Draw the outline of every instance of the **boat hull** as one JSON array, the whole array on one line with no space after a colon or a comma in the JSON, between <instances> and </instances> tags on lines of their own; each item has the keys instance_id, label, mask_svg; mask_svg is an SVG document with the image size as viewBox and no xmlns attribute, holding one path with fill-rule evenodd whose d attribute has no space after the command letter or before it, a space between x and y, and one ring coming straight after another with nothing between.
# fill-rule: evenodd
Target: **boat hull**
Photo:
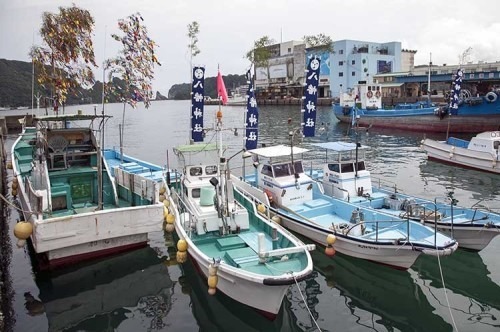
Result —
<instances>
[{"instance_id":1,"label":"boat hull","mask_svg":"<svg viewBox=\"0 0 500 332\"><path fill-rule=\"evenodd\" d=\"M464 148L453 146L443 141L438 141L429 139L425 139L422 143L422 149L427 153L428 159L442 162L447 164L460 166L466 168L479 170L497 174L500 174L500 163L497 159L498 157L486 152L476 151Z\"/></svg>"},{"instance_id":2,"label":"boat hull","mask_svg":"<svg viewBox=\"0 0 500 332\"><path fill-rule=\"evenodd\" d=\"M333 246L335 250L348 256L372 261L384 265L390 266L397 269L406 270L412 266L421 253L421 251L413 250L411 246L407 246L403 245L396 247L393 244L385 245L370 243L364 243L351 238L336 234L336 240ZM327 244L326 240L328 235L333 233L329 230L324 228L312 226L306 222L302 222L277 211L275 212L281 217L283 226L314 241L319 244L326 246Z\"/></svg>"},{"instance_id":3,"label":"boat hull","mask_svg":"<svg viewBox=\"0 0 500 332\"><path fill-rule=\"evenodd\" d=\"M469 225L463 226L457 225L451 226L451 224L439 224L438 231L454 238L458 242L460 247L465 249L477 251L483 250L497 235L500 235L500 228L492 227L477 225ZM434 222L426 222L425 224L430 227L434 227Z\"/></svg>"},{"instance_id":4,"label":"boat hull","mask_svg":"<svg viewBox=\"0 0 500 332\"><path fill-rule=\"evenodd\" d=\"M464 115L447 117L441 118L435 115L390 116L377 116L361 115L357 122L358 126L383 128L414 131L444 133L448 132L459 133L474 133L486 131L494 131L499 129L500 125L500 114L492 114L490 115ZM345 115L340 111L335 110L335 115L340 122L349 123L353 123L352 115Z\"/></svg>"}]
</instances>

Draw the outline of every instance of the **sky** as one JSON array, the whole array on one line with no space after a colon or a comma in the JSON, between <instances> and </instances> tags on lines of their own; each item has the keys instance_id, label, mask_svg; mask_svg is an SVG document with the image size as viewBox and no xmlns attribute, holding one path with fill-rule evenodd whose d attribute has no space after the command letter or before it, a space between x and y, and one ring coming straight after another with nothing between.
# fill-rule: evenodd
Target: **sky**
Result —
<instances>
[{"instance_id":1,"label":"sky","mask_svg":"<svg viewBox=\"0 0 500 332\"><path fill-rule=\"evenodd\" d=\"M117 55L121 44L111 38L111 33L119 33L117 21L137 12L141 13L150 36L159 46L157 54L162 66L156 67L152 89L166 95L173 84L190 82L190 65L188 53L187 25L195 20L200 24L198 47L202 50L192 63L206 66L206 77L216 76L218 64L223 74L244 74L250 65L244 54L252 48L254 41L266 35L277 41L301 40L303 36L323 33L335 40L349 39L376 42L400 41L402 48L416 50L415 65L428 64L431 52L433 64L458 64L460 55L471 46L469 61L500 61L500 0L319 0L313 1L293 0L60 0L0 0L0 58L13 60L30 61L29 52L32 45L42 45L39 33L43 12L58 13L58 7L67 7L73 4L89 11L95 20L94 39L94 49L97 63L102 64L103 60ZM102 80L102 69L96 69L96 79Z\"/></svg>"}]
</instances>

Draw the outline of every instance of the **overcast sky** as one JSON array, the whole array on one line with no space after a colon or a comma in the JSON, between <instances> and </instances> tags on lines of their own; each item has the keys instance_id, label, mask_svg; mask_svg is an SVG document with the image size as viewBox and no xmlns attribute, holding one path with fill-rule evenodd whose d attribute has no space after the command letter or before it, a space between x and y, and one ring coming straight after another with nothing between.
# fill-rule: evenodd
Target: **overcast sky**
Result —
<instances>
[{"instance_id":1,"label":"overcast sky","mask_svg":"<svg viewBox=\"0 0 500 332\"><path fill-rule=\"evenodd\" d=\"M267 35L277 41L300 40L305 35L328 34L333 40L350 39L379 42L401 41L403 48L417 50L415 64L428 64L431 51L434 64L457 64L459 54L469 47L473 47L469 61L500 61L500 0L494 0L332 0L318 0L314 1L294 0L80 0L0 0L0 58L30 61L28 53L34 39L37 45L41 44L39 32L43 11L57 12L59 6L69 6L73 3L82 8L89 10L95 20L94 48L98 63L117 54L120 44L111 38L109 34L118 32L117 20L136 12L141 12L150 36L159 45L158 57L162 65L155 70L154 90L166 94L173 84L189 81L189 62L187 47L187 25L193 21L200 23L199 46L201 51L193 63L206 65L207 76L216 76L218 63L223 74L243 74L250 64L243 56L261 36ZM97 78L102 80L102 72Z\"/></svg>"}]
</instances>

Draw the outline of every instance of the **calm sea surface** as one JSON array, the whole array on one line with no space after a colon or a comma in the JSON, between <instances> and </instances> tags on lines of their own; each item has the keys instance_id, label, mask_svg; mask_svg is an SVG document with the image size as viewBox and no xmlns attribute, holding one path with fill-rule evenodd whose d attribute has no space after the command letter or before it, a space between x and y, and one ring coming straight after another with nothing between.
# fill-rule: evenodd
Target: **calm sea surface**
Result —
<instances>
[{"instance_id":1,"label":"calm sea surface","mask_svg":"<svg viewBox=\"0 0 500 332\"><path fill-rule=\"evenodd\" d=\"M218 292L215 296L208 296L206 283L195 271L190 262L180 266L175 261L174 241L171 235L158 232L150 235L150 247L122 255L75 266L48 274L34 273L27 249L17 249L13 236L7 246L11 266L8 280L10 312L6 312L13 331L316 331L315 320L322 331L454 331L454 323L460 331L500 331L500 237L496 238L486 249L479 253L460 250L440 261L444 282L443 286L438 259L421 255L409 271L399 271L339 254L329 259L320 248L312 253L315 269L312 277L290 288L278 317L272 322ZM461 205L469 206L484 199L492 209L500 210L500 177L428 162L419 147L424 134L373 130L367 134L360 134L359 140L370 147L369 168L373 176L395 183L404 192L432 198L441 197L451 190ZM149 110L127 108L125 122L125 153L161 165L177 166L171 147L188 142L189 102L183 101L153 102ZM288 132L298 127L300 120L300 107L268 107L260 107L260 143L289 143ZM354 136L346 136L349 127L336 121L329 107L319 109L317 137L305 140L303 144L314 141L341 140L354 141ZM223 107L225 127L238 128L239 137L228 131L225 140L231 155L242 147L243 111L241 107ZM118 104L106 105L106 113L114 117L108 121L105 142L106 147L118 146L118 125L121 121L123 105ZM205 124L212 124L216 106L206 106ZM86 113L94 113L91 105L65 108L69 114L81 109ZM20 215L12 209L8 218L11 229ZM241 162L234 158L230 163L235 172L241 172ZM320 152L312 152L309 159L320 158ZM9 150L16 136L10 136L7 143ZM4 111L0 115L23 112L31 111ZM205 140L213 140L213 135L209 131ZM306 306L310 309L314 319L309 315Z\"/></svg>"}]
</instances>

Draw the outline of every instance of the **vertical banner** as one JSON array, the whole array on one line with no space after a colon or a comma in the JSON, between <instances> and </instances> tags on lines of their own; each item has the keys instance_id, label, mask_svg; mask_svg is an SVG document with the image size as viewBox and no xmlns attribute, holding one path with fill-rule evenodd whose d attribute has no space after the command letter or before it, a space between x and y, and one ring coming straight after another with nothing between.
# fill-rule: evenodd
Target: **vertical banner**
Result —
<instances>
[{"instance_id":1,"label":"vertical banner","mask_svg":"<svg viewBox=\"0 0 500 332\"><path fill-rule=\"evenodd\" d=\"M312 56L309 62L306 72L306 79L305 83L303 101L302 107L303 118L302 129L304 137L313 137L315 134L316 110L318 91L320 64L320 59L316 56Z\"/></svg>"},{"instance_id":2,"label":"vertical banner","mask_svg":"<svg viewBox=\"0 0 500 332\"><path fill-rule=\"evenodd\" d=\"M246 119L245 126L246 130L245 137L245 148L248 150L257 149L258 131L258 109L250 70L248 70L246 75L247 77L247 81L249 85L247 93Z\"/></svg>"},{"instance_id":3,"label":"vertical banner","mask_svg":"<svg viewBox=\"0 0 500 332\"><path fill-rule=\"evenodd\" d=\"M452 87L450 97L449 109L449 113L454 115L458 114L458 106L460 95L461 88L463 77L463 73L462 69L458 68Z\"/></svg>"},{"instance_id":4,"label":"vertical banner","mask_svg":"<svg viewBox=\"0 0 500 332\"><path fill-rule=\"evenodd\" d=\"M191 137L194 142L203 142L203 122L204 100L204 79L205 67L193 67L192 85L191 94L192 103L191 108L191 129L192 133Z\"/></svg>"}]
</instances>

